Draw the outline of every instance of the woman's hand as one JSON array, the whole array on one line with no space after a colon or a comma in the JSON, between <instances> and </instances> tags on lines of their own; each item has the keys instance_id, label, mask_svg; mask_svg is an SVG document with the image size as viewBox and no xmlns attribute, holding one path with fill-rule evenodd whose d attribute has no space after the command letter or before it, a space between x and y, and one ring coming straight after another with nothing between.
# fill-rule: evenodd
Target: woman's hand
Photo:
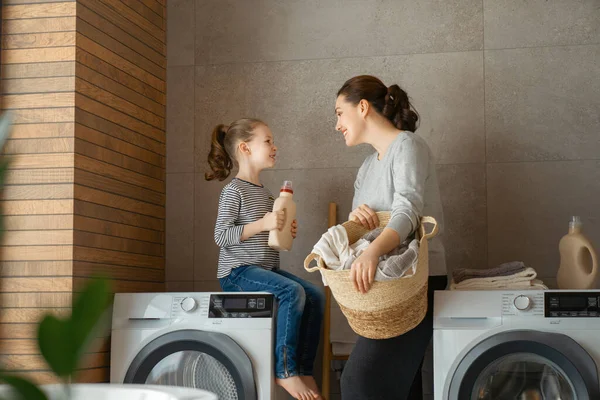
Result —
<instances>
[{"instance_id":1,"label":"woman's hand","mask_svg":"<svg viewBox=\"0 0 600 400\"><path fill-rule=\"evenodd\" d=\"M297 221L295 218L292 222L291 227L291 233L293 238L295 239L297 235Z\"/></svg>"},{"instance_id":2,"label":"woman's hand","mask_svg":"<svg viewBox=\"0 0 600 400\"><path fill-rule=\"evenodd\" d=\"M284 211L275 211L266 214L262 219L262 231L282 230L285 218Z\"/></svg>"},{"instance_id":3,"label":"woman's hand","mask_svg":"<svg viewBox=\"0 0 600 400\"><path fill-rule=\"evenodd\" d=\"M379 221L376 213L367 205L363 204L358 207L349 214L349 220L360 224L366 228L370 230L376 229L379 225Z\"/></svg>"},{"instance_id":4,"label":"woman's hand","mask_svg":"<svg viewBox=\"0 0 600 400\"><path fill-rule=\"evenodd\" d=\"M351 267L351 278L357 291L363 293L367 293L370 289L373 283L376 270L380 258L365 250L353 263Z\"/></svg>"}]
</instances>

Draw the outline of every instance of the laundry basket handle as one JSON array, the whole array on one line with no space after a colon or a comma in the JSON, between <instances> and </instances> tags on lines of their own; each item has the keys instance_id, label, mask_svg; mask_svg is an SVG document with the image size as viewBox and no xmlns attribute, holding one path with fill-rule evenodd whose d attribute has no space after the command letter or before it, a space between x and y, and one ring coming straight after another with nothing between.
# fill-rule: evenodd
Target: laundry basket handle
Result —
<instances>
[{"instance_id":1,"label":"laundry basket handle","mask_svg":"<svg viewBox=\"0 0 600 400\"><path fill-rule=\"evenodd\" d=\"M313 272L317 271L322 268L321 266L322 262L321 257L314 253L310 253L306 258L304 262L304 264L305 270L309 272ZM315 267L309 267L310 263L314 260L315 260L317 264Z\"/></svg>"},{"instance_id":2,"label":"laundry basket handle","mask_svg":"<svg viewBox=\"0 0 600 400\"><path fill-rule=\"evenodd\" d=\"M436 236L439 232L439 226L435 218L429 216L425 216L421 218L421 231L423 238L428 240ZM427 223L434 225L432 229L428 234L425 230L424 224L426 224Z\"/></svg>"}]
</instances>

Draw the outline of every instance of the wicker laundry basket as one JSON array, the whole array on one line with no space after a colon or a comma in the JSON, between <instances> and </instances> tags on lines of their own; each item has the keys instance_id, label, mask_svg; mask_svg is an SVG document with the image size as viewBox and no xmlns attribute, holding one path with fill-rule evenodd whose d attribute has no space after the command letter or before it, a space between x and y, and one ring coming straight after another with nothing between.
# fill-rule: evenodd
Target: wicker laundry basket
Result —
<instances>
[{"instance_id":1,"label":"wicker laundry basket","mask_svg":"<svg viewBox=\"0 0 600 400\"><path fill-rule=\"evenodd\" d=\"M358 334L364 337L374 339L385 339L400 335L416 327L425 317L427 309L428 257L428 240L438 234L438 226L436 220L431 217L422 217L418 232L419 244L418 263L414 276L374 283L366 294L362 294L357 291L351 278L351 270L332 270L327 268L320 256L312 253L305 259L304 268L310 272L321 271L332 293L353 330ZM349 221L341 225L346 229L350 245L367 233L368 229L357 223ZM385 227L390 220L390 212L377 212L381 227ZM433 224L432 232L426 233L424 227L426 223ZM310 267L312 260L318 264L314 267Z\"/></svg>"}]
</instances>

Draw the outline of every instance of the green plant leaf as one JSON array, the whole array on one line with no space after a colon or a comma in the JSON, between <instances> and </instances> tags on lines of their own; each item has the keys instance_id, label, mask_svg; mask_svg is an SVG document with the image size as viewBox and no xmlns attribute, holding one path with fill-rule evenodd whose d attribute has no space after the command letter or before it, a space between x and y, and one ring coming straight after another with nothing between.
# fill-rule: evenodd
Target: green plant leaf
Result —
<instances>
[{"instance_id":1,"label":"green plant leaf","mask_svg":"<svg viewBox=\"0 0 600 400\"><path fill-rule=\"evenodd\" d=\"M48 400L46 396L36 385L25 379L20 377L8 375L0 374L0 381L3 381L7 384L13 388L14 392L17 396L16 400Z\"/></svg>"},{"instance_id":2,"label":"green plant leaf","mask_svg":"<svg viewBox=\"0 0 600 400\"><path fill-rule=\"evenodd\" d=\"M55 374L62 378L72 376L75 372L82 357L94 336L102 328L102 324L108 315L107 311L112 298L107 280L94 278L75 297L70 318L62 320L50 315L45 317L40 324L38 332L38 343L43 356Z\"/></svg>"},{"instance_id":3,"label":"green plant leaf","mask_svg":"<svg viewBox=\"0 0 600 400\"><path fill-rule=\"evenodd\" d=\"M108 311L112 298L108 281L101 278L94 278L85 286L82 292L78 294L74 302L71 318L72 337L73 347L76 354L80 355L85 352L90 341L93 339L94 333L99 334L101 330L108 328L104 326L108 321Z\"/></svg>"},{"instance_id":4,"label":"green plant leaf","mask_svg":"<svg viewBox=\"0 0 600 400\"><path fill-rule=\"evenodd\" d=\"M72 337L71 321L59 319L52 315L46 315L40 323L38 330L38 342L41 353L50 367L56 375L62 378L66 378L74 372L76 365L76 354Z\"/></svg>"}]
</instances>

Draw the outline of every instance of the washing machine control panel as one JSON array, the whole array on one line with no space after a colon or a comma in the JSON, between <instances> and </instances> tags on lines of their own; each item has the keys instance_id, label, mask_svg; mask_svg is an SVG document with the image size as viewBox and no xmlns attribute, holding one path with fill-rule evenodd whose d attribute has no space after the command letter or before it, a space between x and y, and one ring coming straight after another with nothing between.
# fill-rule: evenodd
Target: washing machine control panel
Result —
<instances>
[{"instance_id":1,"label":"washing machine control panel","mask_svg":"<svg viewBox=\"0 0 600 400\"><path fill-rule=\"evenodd\" d=\"M567 291L548 291L544 293L545 299L545 306L544 311L545 317L558 317L563 318L568 317L583 318L581 317L594 318L600 317L600 291L575 291L571 292Z\"/></svg>"},{"instance_id":2,"label":"washing machine control panel","mask_svg":"<svg viewBox=\"0 0 600 400\"><path fill-rule=\"evenodd\" d=\"M543 307L544 301L542 292L524 291L526 292L507 292L502 294L502 315L509 317L543 317Z\"/></svg>"},{"instance_id":3,"label":"washing machine control panel","mask_svg":"<svg viewBox=\"0 0 600 400\"><path fill-rule=\"evenodd\" d=\"M209 305L209 318L270 318L274 316L274 296L270 294L246 294L224 293L222 294L211 294Z\"/></svg>"}]
</instances>

